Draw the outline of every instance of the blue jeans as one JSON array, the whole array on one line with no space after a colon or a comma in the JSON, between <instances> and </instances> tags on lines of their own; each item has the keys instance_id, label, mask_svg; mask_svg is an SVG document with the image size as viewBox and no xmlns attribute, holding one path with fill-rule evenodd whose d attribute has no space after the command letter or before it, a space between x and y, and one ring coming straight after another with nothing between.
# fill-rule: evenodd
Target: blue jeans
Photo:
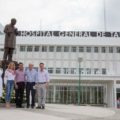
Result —
<instances>
[{"instance_id":1,"label":"blue jeans","mask_svg":"<svg viewBox=\"0 0 120 120\"><path fill-rule=\"evenodd\" d=\"M11 97L11 93L13 89L14 85L14 81L12 80L7 80L6 91L6 102L10 102Z\"/></svg>"}]
</instances>

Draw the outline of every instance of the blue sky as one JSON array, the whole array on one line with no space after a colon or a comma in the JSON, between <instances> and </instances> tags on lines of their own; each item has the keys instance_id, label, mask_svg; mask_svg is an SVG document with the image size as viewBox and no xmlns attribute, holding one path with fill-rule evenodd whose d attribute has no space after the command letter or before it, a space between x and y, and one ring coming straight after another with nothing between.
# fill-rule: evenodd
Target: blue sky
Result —
<instances>
[{"instance_id":1,"label":"blue sky","mask_svg":"<svg viewBox=\"0 0 120 120\"><path fill-rule=\"evenodd\" d=\"M6 0L0 0L0 23L2 23L2 25L9 23L11 18L16 18L18 22L17 22L16 26L17 26L19 30L66 30L95 31L103 31L105 30L104 21L104 1L106 6L105 10L106 14L106 30L109 31L120 31L120 13L119 15L120 7L120 0Z\"/></svg>"}]
</instances>

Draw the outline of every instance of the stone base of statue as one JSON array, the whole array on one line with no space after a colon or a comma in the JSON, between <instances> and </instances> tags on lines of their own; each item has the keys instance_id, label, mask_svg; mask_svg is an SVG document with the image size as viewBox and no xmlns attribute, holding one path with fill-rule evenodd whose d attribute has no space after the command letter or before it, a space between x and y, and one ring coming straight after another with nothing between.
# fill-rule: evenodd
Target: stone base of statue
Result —
<instances>
[{"instance_id":1,"label":"stone base of statue","mask_svg":"<svg viewBox=\"0 0 120 120\"><path fill-rule=\"evenodd\" d=\"M13 61L3 60L1 61L3 70L7 69L8 66L10 62L13 62L14 63L16 68L15 69L19 68L18 67L18 62L17 61Z\"/></svg>"}]
</instances>

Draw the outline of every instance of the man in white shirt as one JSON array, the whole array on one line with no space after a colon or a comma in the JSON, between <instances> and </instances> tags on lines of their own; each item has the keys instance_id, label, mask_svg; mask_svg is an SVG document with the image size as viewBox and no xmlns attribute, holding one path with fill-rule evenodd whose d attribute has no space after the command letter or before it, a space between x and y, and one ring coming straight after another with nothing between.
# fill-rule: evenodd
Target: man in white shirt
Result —
<instances>
[{"instance_id":1,"label":"man in white shirt","mask_svg":"<svg viewBox=\"0 0 120 120\"><path fill-rule=\"evenodd\" d=\"M48 88L49 82L49 75L47 71L46 71L44 67L44 63L40 63L39 65L40 69L39 68L37 76L38 78L37 79L36 86L38 101L38 106L35 108L40 109L45 109L45 105L46 95L46 88Z\"/></svg>"}]
</instances>

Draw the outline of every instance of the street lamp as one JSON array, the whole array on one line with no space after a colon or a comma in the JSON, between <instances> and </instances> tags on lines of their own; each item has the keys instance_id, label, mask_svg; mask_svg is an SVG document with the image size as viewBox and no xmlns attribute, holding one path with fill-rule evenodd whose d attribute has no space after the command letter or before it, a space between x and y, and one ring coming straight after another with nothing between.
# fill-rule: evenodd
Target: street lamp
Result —
<instances>
[{"instance_id":1,"label":"street lamp","mask_svg":"<svg viewBox=\"0 0 120 120\"><path fill-rule=\"evenodd\" d=\"M79 77L78 90L78 105L80 105L80 84L81 76L81 72L80 67L81 69L81 63L83 60L84 59L80 57L78 58L79 68Z\"/></svg>"}]
</instances>

